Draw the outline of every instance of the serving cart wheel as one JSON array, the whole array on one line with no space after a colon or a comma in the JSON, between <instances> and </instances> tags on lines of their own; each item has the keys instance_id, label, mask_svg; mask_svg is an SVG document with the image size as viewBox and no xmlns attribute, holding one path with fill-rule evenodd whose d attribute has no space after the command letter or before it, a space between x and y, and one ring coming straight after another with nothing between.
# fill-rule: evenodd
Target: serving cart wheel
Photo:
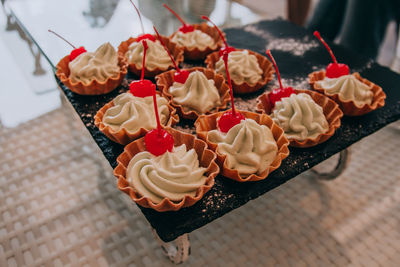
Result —
<instances>
[{"instance_id":1,"label":"serving cart wheel","mask_svg":"<svg viewBox=\"0 0 400 267\"><path fill-rule=\"evenodd\" d=\"M322 180L332 180L336 178L342 174L342 173L346 168L350 160L350 148L347 148L339 152L339 158L337 163L335 167L332 171L326 172L321 172L317 171L315 167L310 170L313 175Z\"/></svg>"},{"instance_id":2,"label":"serving cart wheel","mask_svg":"<svg viewBox=\"0 0 400 267\"><path fill-rule=\"evenodd\" d=\"M162 241L154 229L152 229L152 231L163 251L164 255L166 255L173 263L178 264L185 262L188 258L190 254L190 243L188 234L184 234L180 236L174 240L170 242L166 242Z\"/></svg>"}]
</instances>

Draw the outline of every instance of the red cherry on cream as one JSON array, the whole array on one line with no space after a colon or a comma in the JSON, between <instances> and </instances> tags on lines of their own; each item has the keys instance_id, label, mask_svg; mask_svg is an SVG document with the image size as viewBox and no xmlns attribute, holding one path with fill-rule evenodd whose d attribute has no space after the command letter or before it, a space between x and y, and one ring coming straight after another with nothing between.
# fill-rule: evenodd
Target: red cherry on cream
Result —
<instances>
[{"instance_id":1,"label":"red cherry on cream","mask_svg":"<svg viewBox=\"0 0 400 267\"><path fill-rule=\"evenodd\" d=\"M194 32L193 31L195 30L193 26L189 24L184 24L184 25L178 28L178 30L184 33Z\"/></svg>"},{"instance_id":2,"label":"red cherry on cream","mask_svg":"<svg viewBox=\"0 0 400 267\"><path fill-rule=\"evenodd\" d=\"M331 63L327 66L326 71L326 76L329 78L337 78L344 75L348 75L349 73L349 68L346 64L338 63L332 51L328 45L323 39L320 35L318 31L314 31L314 36L318 38L324 45L330 54L333 61L333 63Z\"/></svg>"},{"instance_id":3,"label":"red cherry on cream","mask_svg":"<svg viewBox=\"0 0 400 267\"><path fill-rule=\"evenodd\" d=\"M156 40L156 39L153 35L149 34L141 34L143 35L139 35L136 39L136 42L139 42L143 40L149 40L155 42Z\"/></svg>"},{"instance_id":4,"label":"red cherry on cream","mask_svg":"<svg viewBox=\"0 0 400 267\"><path fill-rule=\"evenodd\" d=\"M272 62L276 71L276 72L280 86L280 88L273 89L269 95L269 101L271 105L272 109L275 105L275 102L279 101L283 98L285 97L289 97L291 94L295 93L293 88L291 87L287 87L283 88L281 80L280 75L276 62L273 57L270 50L268 49L266 52L267 56L268 55Z\"/></svg>"},{"instance_id":5,"label":"red cherry on cream","mask_svg":"<svg viewBox=\"0 0 400 267\"><path fill-rule=\"evenodd\" d=\"M74 48L71 52L69 56L70 61L72 61L81 54L87 52L87 50L82 46L78 48L76 48L73 44L68 41L63 37L55 32L49 29L48 31L52 33L58 37L63 40L67 43L72 47Z\"/></svg>"},{"instance_id":6,"label":"red cherry on cream","mask_svg":"<svg viewBox=\"0 0 400 267\"><path fill-rule=\"evenodd\" d=\"M337 78L344 75L348 75L349 73L349 69L348 65L341 63L329 63L326 69L326 76L329 78Z\"/></svg>"},{"instance_id":7,"label":"red cherry on cream","mask_svg":"<svg viewBox=\"0 0 400 267\"><path fill-rule=\"evenodd\" d=\"M159 156L163 154L167 151L171 152L173 148L174 142L174 140L172 136L166 131L162 129L161 130L155 129L154 129L150 131L145 135L145 141L146 149L151 153L156 156Z\"/></svg>"},{"instance_id":8,"label":"red cherry on cream","mask_svg":"<svg viewBox=\"0 0 400 267\"><path fill-rule=\"evenodd\" d=\"M158 39L165 49L174 65L176 70L177 70L174 74L174 81L177 82L184 84L186 81L190 73L189 71L185 70L181 70L176 63L176 62L170 52L161 38L161 37L154 25L153 28L156 33Z\"/></svg>"},{"instance_id":9,"label":"red cherry on cream","mask_svg":"<svg viewBox=\"0 0 400 267\"><path fill-rule=\"evenodd\" d=\"M218 121L218 126L220 130L220 131L225 133L227 132L233 127L241 122L241 120L243 120L245 119L243 115L237 111L234 115L231 109L228 111L224 112Z\"/></svg>"},{"instance_id":10,"label":"red cherry on cream","mask_svg":"<svg viewBox=\"0 0 400 267\"><path fill-rule=\"evenodd\" d=\"M174 73L174 81L180 83L184 84L186 81L190 73L189 71L185 70L180 70L182 71L178 71Z\"/></svg>"},{"instance_id":11,"label":"red cherry on cream","mask_svg":"<svg viewBox=\"0 0 400 267\"><path fill-rule=\"evenodd\" d=\"M215 28L218 32L225 45L225 46L221 48L219 52L219 56L222 57L224 53L225 52L229 53L237 50L234 47L230 46L228 46L227 42L218 26L213 22L206 16L202 16L201 18L208 21L213 24Z\"/></svg>"},{"instance_id":12,"label":"red cherry on cream","mask_svg":"<svg viewBox=\"0 0 400 267\"><path fill-rule=\"evenodd\" d=\"M85 48L82 46L80 47L75 49L71 51L69 58L70 58L70 61L72 61L81 54L87 52Z\"/></svg>"},{"instance_id":13,"label":"red cherry on cream","mask_svg":"<svg viewBox=\"0 0 400 267\"><path fill-rule=\"evenodd\" d=\"M155 90L156 85L149 80L145 79L141 80L132 81L129 87L130 91L134 96L143 98L152 95L151 91L152 93L153 87Z\"/></svg>"},{"instance_id":14,"label":"red cherry on cream","mask_svg":"<svg viewBox=\"0 0 400 267\"><path fill-rule=\"evenodd\" d=\"M229 84L231 100L232 110L227 111L222 114L217 123L220 130L220 131L225 133L229 131L231 128L240 123L240 121L245 119L245 118L241 113L236 111L235 108L234 103L232 86L227 63L229 54L226 50L223 55L223 58L225 66L228 83Z\"/></svg>"},{"instance_id":15,"label":"red cherry on cream","mask_svg":"<svg viewBox=\"0 0 400 267\"><path fill-rule=\"evenodd\" d=\"M184 33L194 32L193 31L195 30L193 26L189 24L186 24L184 20L173 10L167 5L164 2L163 6L171 12L174 16L178 18L178 19L182 24L182 25L178 30Z\"/></svg>"},{"instance_id":16,"label":"red cherry on cream","mask_svg":"<svg viewBox=\"0 0 400 267\"><path fill-rule=\"evenodd\" d=\"M129 87L132 94L137 97L144 97L151 96L154 89L155 92L155 84L154 84L149 80L145 80L144 77L145 63L146 53L148 48L147 41L145 40L140 41L142 42L144 48L143 55L143 59L141 76L140 80L132 81Z\"/></svg>"},{"instance_id":17,"label":"red cherry on cream","mask_svg":"<svg viewBox=\"0 0 400 267\"><path fill-rule=\"evenodd\" d=\"M269 95L269 100L271 104L272 107L274 107L276 102L280 101L281 99L285 97L289 97L291 94L295 93L293 88L291 87L286 87L284 88L279 88L273 89Z\"/></svg>"},{"instance_id":18,"label":"red cherry on cream","mask_svg":"<svg viewBox=\"0 0 400 267\"><path fill-rule=\"evenodd\" d=\"M174 143L174 140L171 134L161 128L156 99L156 92L154 87L152 91L154 108L157 124L157 129L152 130L147 133L144 140L145 141L146 149L151 153L156 156L162 155L167 151L172 151Z\"/></svg>"}]
</instances>

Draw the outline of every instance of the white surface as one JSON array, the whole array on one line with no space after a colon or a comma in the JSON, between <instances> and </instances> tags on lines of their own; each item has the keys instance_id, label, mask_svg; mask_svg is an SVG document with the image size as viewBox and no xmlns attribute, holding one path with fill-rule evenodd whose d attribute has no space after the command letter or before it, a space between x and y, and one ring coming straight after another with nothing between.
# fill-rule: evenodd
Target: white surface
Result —
<instances>
[{"instance_id":1,"label":"white surface","mask_svg":"<svg viewBox=\"0 0 400 267\"><path fill-rule=\"evenodd\" d=\"M31 74L34 68L33 58L29 51L27 44L19 37L17 32L13 31L9 32L5 31L6 23L6 18L2 14L0 17L0 78L1 82L0 91L0 124L6 127L14 127L20 123L28 121L54 109L60 106L59 94L57 89L45 94L36 94L35 91L47 90L56 88L56 83L52 73L50 73L48 67L48 74L44 76L36 77Z\"/></svg>"},{"instance_id":2,"label":"white surface","mask_svg":"<svg viewBox=\"0 0 400 267\"><path fill-rule=\"evenodd\" d=\"M13 0L8 3L16 15L25 26L42 49L48 56L55 65L60 59L71 51L71 47L63 41L46 31L51 29L63 36L76 46L84 46L89 51L93 51L102 44L109 41L116 49L121 42L132 36L136 36L141 33L141 29L139 20L135 10L128 0L115 1L117 5L108 23L103 27L92 27L83 14L93 8L101 9L101 3L109 3L113 1L89 0L72 0L68 1L60 0ZM180 2L155 0L139 0L134 2L141 11L145 32L153 33L153 23L161 34L169 35L180 26L179 21L167 10L162 5L163 2L169 3L179 14L178 6ZM231 19L237 19L237 24L250 23L260 18L256 15L248 9L236 3L232 3L232 10ZM225 12L227 5L226 0L217 0L215 9L209 17L219 24L222 23L221 18L226 19ZM198 6L194 11L202 12L201 6Z\"/></svg>"}]
</instances>

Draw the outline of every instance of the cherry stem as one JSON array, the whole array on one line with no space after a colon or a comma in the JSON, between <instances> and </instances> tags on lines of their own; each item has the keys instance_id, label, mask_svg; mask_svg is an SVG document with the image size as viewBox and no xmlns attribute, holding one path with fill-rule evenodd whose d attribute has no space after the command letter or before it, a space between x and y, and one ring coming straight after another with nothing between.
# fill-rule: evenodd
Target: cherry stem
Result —
<instances>
[{"instance_id":1,"label":"cherry stem","mask_svg":"<svg viewBox=\"0 0 400 267\"><path fill-rule=\"evenodd\" d=\"M155 112L157 124L157 127L159 136L161 136L161 126L159 117L157 104L156 99L156 91L154 86L153 89L153 100Z\"/></svg>"},{"instance_id":2,"label":"cherry stem","mask_svg":"<svg viewBox=\"0 0 400 267\"><path fill-rule=\"evenodd\" d=\"M181 23L185 26L186 24L184 20L173 10L166 4L164 2L163 6L168 9L171 13L175 15Z\"/></svg>"},{"instance_id":3,"label":"cherry stem","mask_svg":"<svg viewBox=\"0 0 400 267\"><path fill-rule=\"evenodd\" d=\"M142 40L143 45L144 49L143 54L143 60L142 67L141 76L140 80L143 80L144 79L144 75L145 65L146 52L148 48L147 42L144 40Z\"/></svg>"},{"instance_id":4,"label":"cherry stem","mask_svg":"<svg viewBox=\"0 0 400 267\"><path fill-rule=\"evenodd\" d=\"M75 49L76 49L76 47L60 35L53 31L49 29L47 30L51 33L52 33L58 37L63 40Z\"/></svg>"},{"instance_id":5,"label":"cherry stem","mask_svg":"<svg viewBox=\"0 0 400 267\"><path fill-rule=\"evenodd\" d=\"M334 63L337 64L338 64L336 59L331 49L328 45L320 35L321 34L317 31L315 31L314 34L314 36L318 38L324 45L330 54Z\"/></svg>"},{"instance_id":6,"label":"cherry stem","mask_svg":"<svg viewBox=\"0 0 400 267\"><path fill-rule=\"evenodd\" d=\"M203 15L202 17L201 15L201 18L208 21L212 24L213 24L216 30L217 30L225 45L225 47L228 47L228 45L225 38L224 38L223 34L217 25L209 19L209 17Z\"/></svg>"},{"instance_id":7,"label":"cherry stem","mask_svg":"<svg viewBox=\"0 0 400 267\"><path fill-rule=\"evenodd\" d=\"M176 62L172 56L170 52L163 41L162 41L161 37L158 32L156 28L155 27L154 25L153 28L156 33L158 39L163 46L166 51L168 54L175 67L175 68L178 72L182 72L181 71L177 65Z\"/></svg>"},{"instance_id":8,"label":"cherry stem","mask_svg":"<svg viewBox=\"0 0 400 267\"><path fill-rule=\"evenodd\" d=\"M236 116L236 112L234 104L233 92L232 87L231 81L228 68L228 58L229 54L226 50L223 54L223 58L225 66L227 78L230 90L231 101L232 111L233 115Z\"/></svg>"},{"instance_id":9,"label":"cherry stem","mask_svg":"<svg viewBox=\"0 0 400 267\"><path fill-rule=\"evenodd\" d=\"M141 26L142 33L145 34L144 29L144 28L140 12L139 11L135 4L134 4L132 0L130 0L131 3L134 7L139 17L140 22Z\"/></svg>"},{"instance_id":10,"label":"cherry stem","mask_svg":"<svg viewBox=\"0 0 400 267\"><path fill-rule=\"evenodd\" d=\"M270 58L273 64L276 71L276 72L280 86L280 89L284 88L283 87L281 81L280 74L276 63L273 56L272 55L270 50L269 48L266 52L266 53Z\"/></svg>"}]
</instances>

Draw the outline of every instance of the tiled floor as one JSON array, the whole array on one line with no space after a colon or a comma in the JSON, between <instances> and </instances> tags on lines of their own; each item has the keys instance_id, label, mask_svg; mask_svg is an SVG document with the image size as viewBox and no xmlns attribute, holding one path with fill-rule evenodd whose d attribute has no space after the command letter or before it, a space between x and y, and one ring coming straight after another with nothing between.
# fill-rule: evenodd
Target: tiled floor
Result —
<instances>
[{"instance_id":1,"label":"tiled floor","mask_svg":"<svg viewBox=\"0 0 400 267\"><path fill-rule=\"evenodd\" d=\"M0 95L0 266L168 266L169 262L162 254L144 217L125 195L117 190L111 169L87 132L69 109L61 106L57 90L40 94L34 93L56 85L53 80L41 76L38 80L29 76L33 69L34 64L27 45L15 31L4 31L6 21L4 16L0 16L0 77L2 81ZM350 166L336 181L320 182L307 173L196 231L191 234L192 254L186 266L268 266L272 265L287 266L397 266L400 262L400 168L398 164L399 153L394 147L400 147L399 127L389 126L353 146ZM283 1L267 0L276 11L269 9L271 15L284 14ZM327 162L322 168L326 168L333 162Z\"/></svg>"},{"instance_id":2,"label":"tiled floor","mask_svg":"<svg viewBox=\"0 0 400 267\"><path fill-rule=\"evenodd\" d=\"M116 188L112 170L80 121L76 120L68 107L63 107L11 129L0 128L0 237L0 266L171 266L158 246L145 218L128 197ZM309 172L299 176L280 187L190 234L192 254L185 266L366 266L398 266L400 259L400 169L396 147L400 146L399 130L389 126L352 146L352 159L346 171L336 180L327 182L317 181Z\"/></svg>"}]
</instances>

